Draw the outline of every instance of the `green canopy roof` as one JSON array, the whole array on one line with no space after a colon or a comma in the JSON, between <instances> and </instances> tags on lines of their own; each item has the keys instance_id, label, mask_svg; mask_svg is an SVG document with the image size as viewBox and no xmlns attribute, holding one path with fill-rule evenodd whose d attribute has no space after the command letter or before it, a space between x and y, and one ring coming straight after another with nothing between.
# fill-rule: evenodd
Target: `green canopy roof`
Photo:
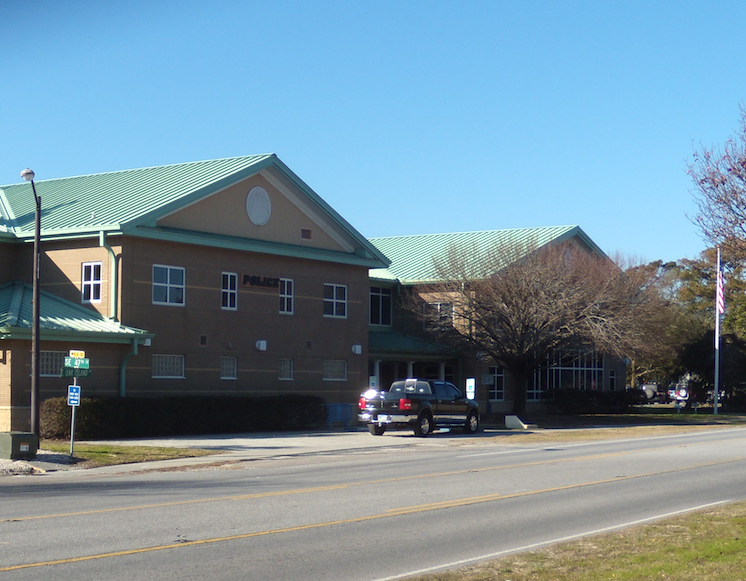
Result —
<instances>
[{"instance_id":1,"label":"green canopy roof","mask_svg":"<svg viewBox=\"0 0 746 581\"><path fill-rule=\"evenodd\" d=\"M86 342L129 343L136 339L143 340L154 336L146 331L126 326L106 318L96 312L45 292L40 292L40 338L44 340L74 340ZM20 282L12 282L0 286L0 339L31 339L33 287Z\"/></svg>"}]
</instances>

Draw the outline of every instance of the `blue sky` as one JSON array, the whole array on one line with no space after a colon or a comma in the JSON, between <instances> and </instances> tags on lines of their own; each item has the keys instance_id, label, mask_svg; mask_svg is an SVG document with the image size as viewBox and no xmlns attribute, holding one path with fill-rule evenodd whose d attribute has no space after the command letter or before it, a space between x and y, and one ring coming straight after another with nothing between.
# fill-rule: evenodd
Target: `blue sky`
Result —
<instances>
[{"instance_id":1,"label":"blue sky","mask_svg":"<svg viewBox=\"0 0 746 581\"><path fill-rule=\"evenodd\" d=\"M142 1L112 2L3 0L0 9L3 34L0 52L0 184L20 183L20 171L28 166L42 179L273 151L366 237L571 224L579 224L603 250L642 260L694 258L706 245L688 217L696 212L686 168L695 147L722 144L737 128L746 93L746 2L672 2L405 1Z\"/></svg>"}]
</instances>

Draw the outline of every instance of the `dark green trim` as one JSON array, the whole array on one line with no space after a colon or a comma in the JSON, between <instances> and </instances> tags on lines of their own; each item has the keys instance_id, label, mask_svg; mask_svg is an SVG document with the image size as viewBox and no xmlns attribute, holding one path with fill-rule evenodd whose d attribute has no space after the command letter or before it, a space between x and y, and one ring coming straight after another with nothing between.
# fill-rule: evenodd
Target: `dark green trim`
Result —
<instances>
[{"instance_id":1,"label":"dark green trim","mask_svg":"<svg viewBox=\"0 0 746 581\"><path fill-rule=\"evenodd\" d=\"M381 268L383 263L373 257L362 257L358 255L314 248L308 248L278 243L185 230L161 227L157 228L139 227L134 231L126 233L130 235L152 239L211 247L228 249L289 257L361 266L369 268Z\"/></svg>"}]
</instances>

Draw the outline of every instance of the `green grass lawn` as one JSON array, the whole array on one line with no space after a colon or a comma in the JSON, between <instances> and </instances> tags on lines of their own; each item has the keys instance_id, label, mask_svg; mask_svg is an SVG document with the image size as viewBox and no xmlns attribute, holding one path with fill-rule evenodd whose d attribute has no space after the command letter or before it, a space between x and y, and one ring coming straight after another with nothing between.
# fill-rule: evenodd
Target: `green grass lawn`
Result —
<instances>
[{"instance_id":1,"label":"green grass lawn","mask_svg":"<svg viewBox=\"0 0 746 581\"><path fill-rule=\"evenodd\" d=\"M462 568L458 570L413 577L410 581L590 581L610 580L743 581L746 577L746 503L736 503L620 531L551 546L544 549L510 556L497 560Z\"/></svg>"},{"instance_id":2,"label":"green grass lawn","mask_svg":"<svg viewBox=\"0 0 746 581\"><path fill-rule=\"evenodd\" d=\"M196 449L136 446L126 446L102 444L95 444L75 443L73 463L82 468L89 468L112 465L204 456L217 453L214 451ZM43 440L40 445L40 449L61 453L69 454L70 446L69 441Z\"/></svg>"}]
</instances>

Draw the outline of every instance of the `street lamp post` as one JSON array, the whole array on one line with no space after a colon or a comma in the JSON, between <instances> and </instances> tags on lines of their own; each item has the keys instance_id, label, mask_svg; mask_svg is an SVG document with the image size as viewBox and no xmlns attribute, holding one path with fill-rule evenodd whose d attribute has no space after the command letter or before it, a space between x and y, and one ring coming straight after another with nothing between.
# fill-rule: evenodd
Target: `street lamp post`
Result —
<instances>
[{"instance_id":1,"label":"street lamp post","mask_svg":"<svg viewBox=\"0 0 746 581\"><path fill-rule=\"evenodd\" d=\"M34 181L35 174L32 170L27 168L21 172L21 177L25 180L31 182L35 203L35 223L33 271L32 318L32 348L31 371L31 430L38 438L40 434L39 426L40 406L39 386L40 370L40 347L39 343L40 327L40 292L39 288L40 260L41 201L36 191Z\"/></svg>"}]
</instances>

